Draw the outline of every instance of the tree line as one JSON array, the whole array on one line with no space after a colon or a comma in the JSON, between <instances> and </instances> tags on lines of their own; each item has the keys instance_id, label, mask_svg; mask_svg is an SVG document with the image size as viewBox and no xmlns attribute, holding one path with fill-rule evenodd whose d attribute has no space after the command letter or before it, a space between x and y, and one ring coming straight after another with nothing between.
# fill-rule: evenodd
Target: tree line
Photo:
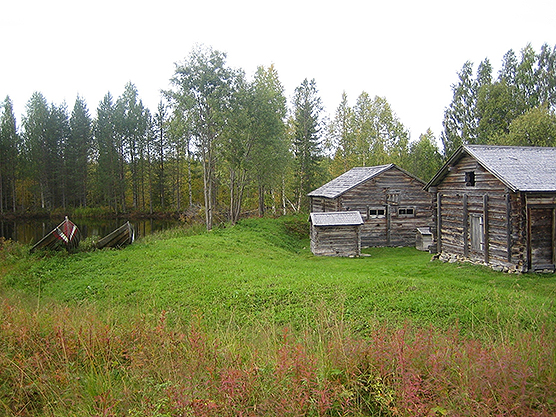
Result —
<instances>
[{"instance_id":1,"label":"tree line","mask_svg":"<svg viewBox=\"0 0 556 417\"><path fill-rule=\"evenodd\" d=\"M275 67L260 66L250 80L241 69L228 67L225 53L203 46L196 46L183 61L176 64L175 72L154 113L144 105L134 84L128 82L121 97L115 98L107 92L92 116L83 98L78 96L70 113L66 104L53 105L39 92L34 93L26 105L26 112L19 127L8 95L3 103L0 118L0 213L47 212L59 209L96 208L113 213L144 212L202 212L208 229L216 221L237 221L244 211L279 214L306 209L308 192L353 167L394 163L427 181L460 144L481 143L556 146L556 81L555 74L556 50L544 45L537 54L529 44L522 50L520 60L512 50L505 55L497 79L488 58L481 62L474 77L472 63L466 61L453 87L453 100L445 110L440 149L430 129L414 141L386 99L362 92L351 107L345 93L331 120L324 121L322 102L314 79L302 80L289 104Z\"/></svg>"},{"instance_id":2,"label":"tree line","mask_svg":"<svg viewBox=\"0 0 556 417\"><path fill-rule=\"evenodd\" d=\"M475 73L473 62L466 62L458 74L458 82L452 86L453 100L445 111L441 139L445 154L449 155L462 144L491 144L533 146L556 146L556 119L554 113L556 109L556 49L544 44L538 53L529 45L522 49L519 57L512 49L503 56L500 69L497 75L493 74L493 68L488 58L480 62Z\"/></svg>"}]
</instances>

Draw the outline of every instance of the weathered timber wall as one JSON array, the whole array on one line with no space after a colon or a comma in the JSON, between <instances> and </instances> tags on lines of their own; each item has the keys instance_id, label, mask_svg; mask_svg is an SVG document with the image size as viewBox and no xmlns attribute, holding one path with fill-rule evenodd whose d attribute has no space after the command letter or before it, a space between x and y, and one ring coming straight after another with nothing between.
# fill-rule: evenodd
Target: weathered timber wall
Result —
<instances>
[{"instance_id":1,"label":"weathered timber wall","mask_svg":"<svg viewBox=\"0 0 556 417\"><path fill-rule=\"evenodd\" d=\"M475 262L496 265L522 271L526 265L527 257L526 222L524 200L520 194L511 192L506 186L471 157L465 156L454 166L450 170L438 187L432 191L436 193L433 212L434 226L430 229L434 232L438 250L443 254L456 256ZM482 245L477 248L472 245L472 217L481 217L483 230ZM466 185L465 172L475 172L475 185Z\"/></svg>"},{"instance_id":2,"label":"weathered timber wall","mask_svg":"<svg viewBox=\"0 0 556 417\"><path fill-rule=\"evenodd\" d=\"M531 225L531 259L537 264L548 264L552 263L552 233L546 233L552 229L553 208L536 208L529 210L529 213Z\"/></svg>"},{"instance_id":3,"label":"weathered timber wall","mask_svg":"<svg viewBox=\"0 0 556 417\"><path fill-rule=\"evenodd\" d=\"M311 225L311 250L314 255L335 256L360 256L361 251L360 230L360 226L320 226L318 227Z\"/></svg>"},{"instance_id":4,"label":"weathered timber wall","mask_svg":"<svg viewBox=\"0 0 556 417\"><path fill-rule=\"evenodd\" d=\"M311 212L331 212L342 211L339 206L339 202L338 199L333 199L322 197L311 197Z\"/></svg>"},{"instance_id":5,"label":"weathered timber wall","mask_svg":"<svg viewBox=\"0 0 556 417\"><path fill-rule=\"evenodd\" d=\"M359 211L365 222L361 229L361 246L365 247L376 246L414 246L416 242L416 231L418 227L429 227L431 223L432 211L432 199L430 194L423 190L423 183L394 167L369 180L364 182L349 190L336 199L328 199L320 197L312 197L311 207L314 212L323 211L339 211L346 210ZM414 209L414 216L405 217L398 214L399 207L409 207ZM384 216L376 217L368 216L370 208L381 208L385 210Z\"/></svg>"},{"instance_id":6,"label":"weathered timber wall","mask_svg":"<svg viewBox=\"0 0 556 417\"><path fill-rule=\"evenodd\" d=\"M553 193L545 193L529 194L526 196L527 218L527 225L529 234L528 247L528 257L530 270L556 270L556 192Z\"/></svg>"},{"instance_id":7,"label":"weathered timber wall","mask_svg":"<svg viewBox=\"0 0 556 417\"><path fill-rule=\"evenodd\" d=\"M393 168L362 184L346 192L341 198L342 207L360 211L365 222L361 234L362 246L414 246L416 242L416 231L418 227L426 227L430 224L432 205L431 196L423 190L423 184L400 170ZM368 216L368 208L385 208L385 217L379 218ZM414 209L414 216L406 217L398 215L398 207L409 207Z\"/></svg>"}]
</instances>

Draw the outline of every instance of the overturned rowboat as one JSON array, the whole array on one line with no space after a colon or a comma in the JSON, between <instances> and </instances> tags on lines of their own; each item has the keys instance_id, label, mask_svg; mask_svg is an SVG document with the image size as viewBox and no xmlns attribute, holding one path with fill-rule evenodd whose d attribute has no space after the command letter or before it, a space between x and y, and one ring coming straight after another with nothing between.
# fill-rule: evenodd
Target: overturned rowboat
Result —
<instances>
[{"instance_id":1,"label":"overturned rowboat","mask_svg":"<svg viewBox=\"0 0 556 417\"><path fill-rule=\"evenodd\" d=\"M75 224L69 220L67 216L66 216L64 221L46 235L33 246L30 251L33 252L40 249L55 249L60 247L64 247L69 251L78 247L80 240L80 234L79 230Z\"/></svg>"},{"instance_id":2,"label":"overturned rowboat","mask_svg":"<svg viewBox=\"0 0 556 417\"><path fill-rule=\"evenodd\" d=\"M96 249L101 249L106 247L115 248L119 248L133 243L135 236L135 232L133 226L128 220L126 223L98 241L96 245Z\"/></svg>"}]
</instances>

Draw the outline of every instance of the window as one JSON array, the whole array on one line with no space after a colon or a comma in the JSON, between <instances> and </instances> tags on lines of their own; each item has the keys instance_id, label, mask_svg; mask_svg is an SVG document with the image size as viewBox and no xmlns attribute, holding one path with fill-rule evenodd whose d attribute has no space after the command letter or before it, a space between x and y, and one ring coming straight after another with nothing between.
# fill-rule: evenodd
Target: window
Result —
<instances>
[{"instance_id":1,"label":"window","mask_svg":"<svg viewBox=\"0 0 556 417\"><path fill-rule=\"evenodd\" d=\"M469 172L465 172L465 180L466 186L475 186L475 172L471 171Z\"/></svg>"},{"instance_id":2,"label":"window","mask_svg":"<svg viewBox=\"0 0 556 417\"><path fill-rule=\"evenodd\" d=\"M368 210L367 218L384 218L386 214L386 209L383 207L369 207Z\"/></svg>"},{"instance_id":3,"label":"window","mask_svg":"<svg viewBox=\"0 0 556 417\"><path fill-rule=\"evenodd\" d=\"M401 217L414 217L415 215L415 207L399 207L398 210L398 216Z\"/></svg>"},{"instance_id":4,"label":"window","mask_svg":"<svg viewBox=\"0 0 556 417\"><path fill-rule=\"evenodd\" d=\"M400 198L400 191L389 191L387 195L387 202L390 204L399 204Z\"/></svg>"}]
</instances>

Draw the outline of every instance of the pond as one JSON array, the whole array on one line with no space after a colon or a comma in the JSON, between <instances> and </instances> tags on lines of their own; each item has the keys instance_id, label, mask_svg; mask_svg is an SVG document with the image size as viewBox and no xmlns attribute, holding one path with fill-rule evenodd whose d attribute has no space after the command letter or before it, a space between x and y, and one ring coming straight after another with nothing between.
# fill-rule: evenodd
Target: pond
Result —
<instances>
[{"instance_id":1,"label":"pond","mask_svg":"<svg viewBox=\"0 0 556 417\"><path fill-rule=\"evenodd\" d=\"M25 244L34 244L63 221L63 217L59 218L41 219L0 220L0 237L13 240ZM70 219L76 224L81 233L81 240L90 237L96 239L105 236L126 222L126 219L100 219L86 218L74 219ZM135 229L136 238L142 237L160 231L172 228L183 223L177 220L159 219L143 219L131 221Z\"/></svg>"}]
</instances>

